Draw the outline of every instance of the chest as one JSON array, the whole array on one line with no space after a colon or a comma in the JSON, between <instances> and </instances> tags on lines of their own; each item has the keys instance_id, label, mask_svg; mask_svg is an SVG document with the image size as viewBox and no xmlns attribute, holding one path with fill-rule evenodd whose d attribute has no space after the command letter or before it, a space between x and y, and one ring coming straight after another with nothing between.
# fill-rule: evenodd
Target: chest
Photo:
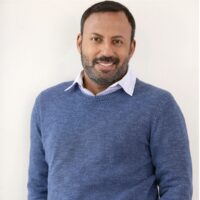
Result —
<instances>
[{"instance_id":1,"label":"chest","mask_svg":"<svg viewBox=\"0 0 200 200\"><path fill-rule=\"evenodd\" d=\"M103 106L99 104L94 104L92 107L85 104L81 106L73 105L60 110L58 106L51 110L51 114L48 113L43 122L45 128L43 131L42 138L46 154L47 161L50 162L56 158L63 160L67 163L71 163L82 160L82 161L86 160L92 163L115 163L135 161L146 159L150 155L149 148L149 119L145 110L145 112L138 107L137 109L132 106L132 110L130 107L124 107L121 103L116 106L106 104Z\"/></svg>"}]
</instances>

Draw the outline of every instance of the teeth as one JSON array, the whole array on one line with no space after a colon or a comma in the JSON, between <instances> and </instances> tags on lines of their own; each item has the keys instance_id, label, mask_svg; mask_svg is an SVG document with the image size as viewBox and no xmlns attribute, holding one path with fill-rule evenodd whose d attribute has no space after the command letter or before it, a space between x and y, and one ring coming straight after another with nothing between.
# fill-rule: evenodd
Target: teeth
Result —
<instances>
[{"instance_id":1,"label":"teeth","mask_svg":"<svg viewBox=\"0 0 200 200\"><path fill-rule=\"evenodd\" d=\"M110 66L114 64L112 63L100 63L102 62L98 63L103 66Z\"/></svg>"}]
</instances>

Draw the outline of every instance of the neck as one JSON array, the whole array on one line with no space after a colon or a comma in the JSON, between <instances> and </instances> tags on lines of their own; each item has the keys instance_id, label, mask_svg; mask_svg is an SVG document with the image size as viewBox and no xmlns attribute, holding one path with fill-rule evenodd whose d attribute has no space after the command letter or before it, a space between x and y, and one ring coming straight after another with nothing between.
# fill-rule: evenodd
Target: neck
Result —
<instances>
[{"instance_id":1,"label":"neck","mask_svg":"<svg viewBox=\"0 0 200 200\"><path fill-rule=\"evenodd\" d=\"M100 85L96 83L88 77L86 73L85 72L84 70L83 77L83 86L90 91L95 95L100 92L104 90L108 87L110 86L108 85Z\"/></svg>"}]
</instances>

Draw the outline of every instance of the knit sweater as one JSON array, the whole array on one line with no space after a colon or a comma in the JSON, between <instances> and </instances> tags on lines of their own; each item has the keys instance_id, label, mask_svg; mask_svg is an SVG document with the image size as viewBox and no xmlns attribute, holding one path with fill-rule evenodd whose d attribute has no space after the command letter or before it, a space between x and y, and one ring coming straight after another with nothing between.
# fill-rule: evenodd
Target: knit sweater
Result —
<instances>
[{"instance_id":1,"label":"knit sweater","mask_svg":"<svg viewBox=\"0 0 200 200\"><path fill-rule=\"evenodd\" d=\"M69 91L63 91L73 82L65 82L50 88L40 93L35 102L32 113L31 124L31 141L29 171L28 190L28 200L159 200L192 200L192 168L188 137L183 116L178 105L170 93L137 79L133 96L128 95L122 88L115 92L102 96L89 96L81 92L77 84L73 86Z\"/></svg>"}]
</instances>

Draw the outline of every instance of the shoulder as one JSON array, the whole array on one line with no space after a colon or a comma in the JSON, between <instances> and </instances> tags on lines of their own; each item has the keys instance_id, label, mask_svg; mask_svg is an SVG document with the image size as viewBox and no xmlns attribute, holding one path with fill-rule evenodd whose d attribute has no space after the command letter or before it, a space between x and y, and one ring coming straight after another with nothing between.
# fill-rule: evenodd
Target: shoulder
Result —
<instances>
[{"instance_id":1,"label":"shoulder","mask_svg":"<svg viewBox=\"0 0 200 200\"><path fill-rule=\"evenodd\" d=\"M182 111L175 98L170 92L166 90L144 82L138 79L137 78L135 89L135 96L137 97L138 101L142 106L146 110L150 109L150 111L154 119L155 119L162 115L163 116L167 117L172 118L176 116L176 119L184 119L184 117L182 113Z\"/></svg>"},{"instance_id":2,"label":"shoulder","mask_svg":"<svg viewBox=\"0 0 200 200\"><path fill-rule=\"evenodd\" d=\"M73 82L74 81L66 81L68 82L63 82L58 84L45 89L39 93L36 99L36 101L41 101L47 103L49 101L53 101L51 100L57 99L64 95L65 93L65 89L69 87Z\"/></svg>"},{"instance_id":3,"label":"shoulder","mask_svg":"<svg viewBox=\"0 0 200 200\"><path fill-rule=\"evenodd\" d=\"M153 104L157 106L159 105L163 105L169 102L175 102L174 96L168 91L159 87L153 85L140 80L140 79L137 78L135 88L134 95L140 99L144 100L147 104Z\"/></svg>"}]
</instances>

